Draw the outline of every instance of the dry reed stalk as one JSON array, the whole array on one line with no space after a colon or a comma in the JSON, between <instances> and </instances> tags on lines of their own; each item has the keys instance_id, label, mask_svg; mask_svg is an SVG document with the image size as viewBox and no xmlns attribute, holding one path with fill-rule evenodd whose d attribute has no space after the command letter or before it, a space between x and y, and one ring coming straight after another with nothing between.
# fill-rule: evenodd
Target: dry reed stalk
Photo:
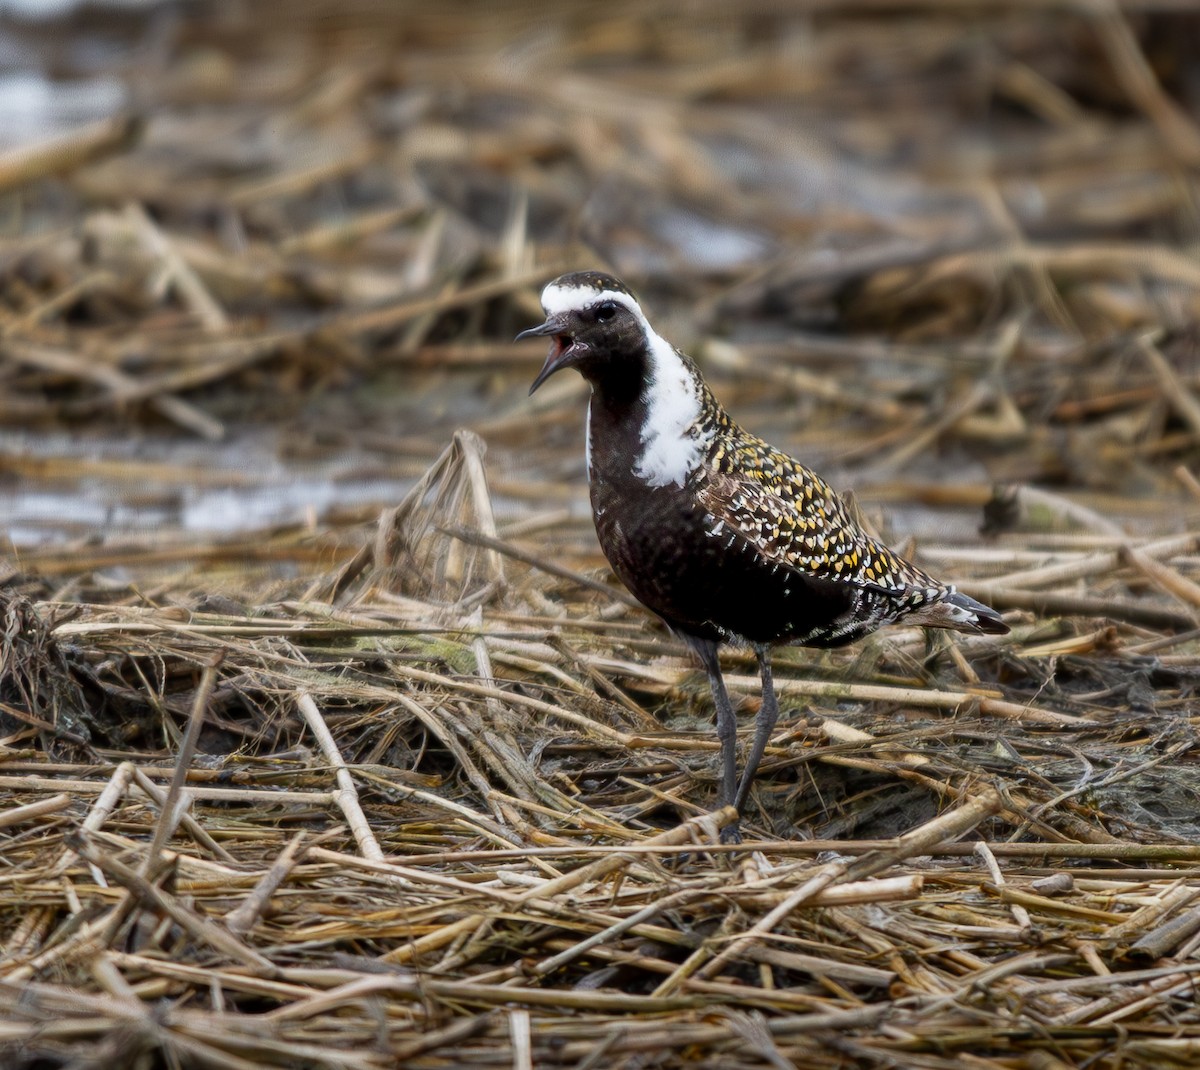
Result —
<instances>
[{"instance_id":1,"label":"dry reed stalk","mask_svg":"<svg viewBox=\"0 0 1200 1070\"><path fill-rule=\"evenodd\" d=\"M358 793L351 774L344 763L335 741L316 704L308 693L300 692L296 697L297 706L317 741L323 756L333 770L338 787L331 796L346 818L364 857L374 860L381 860L384 856L359 802Z\"/></svg>"},{"instance_id":2,"label":"dry reed stalk","mask_svg":"<svg viewBox=\"0 0 1200 1070\"><path fill-rule=\"evenodd\" d=\"M612 855L599 859L560 877L543 882L522 897L522 901L548 899L574 889L583 884L600 880L636 861L636 856L625 852L618 852ZM712 813L691 819L651 839L651 843L672 845L687 842L700 843L716 839L720 829L731 823L738 816L732 807L724 807Z\"/></svg>"},{"instance_id":3,"label":"dry reed stalk","mask_svg":"<svg viewBox=\"0 0 1200 1070\"><path fill-rule=\"evenodd\" d=\"M69 807L72 802L71 796L64 793L59 793L48 798L24 805L11 807L0 812L0 828L7 828L24 823L47 814L55 813Z\"/></svg>"},{"instance_id":4,"label":"dry reed stalk","mask_svg":"<svg viewBox=\"0 0 1200 1070\"><path fill-rule=\"evenodd\" d=\"M145 122L142 118L131 115L102 120L32 146L10 149L0 156L0 193L6 193L44 177L67 174L111 154L128 152L135 148L144 133Z\"/></svg>"},{"instance_id":5,"label":"dry reed stalk","mask_svg":"<svg viewBox=\"0 0 1200 1070\"><path fill-rule=\"evenodd\" d=\"M829 681L810 681L781 678L775 683L780 696L820 698L834 704L843 701L891 702L947 711L972 710L1006 719L1038 724L1066 726L1085 726L1087 719L1053 711L1023 706L981 693L966 691L942 691ZM677 670L652 670L648 668L593 659L591 663L609 670L621 669L644 681L651 680L662 689L677 688L683 675ZM731 674L726 677L730 687L742 691L754 691L758 686L754 677ZM626 745L636 745L636 737L629 737Z\"/></svg>"},{"instance_id":6,"label":"dry reed stalk","mask_svg":"<svg viewBox=\"0 0 1200 1070\"><path fill-rule=\"evenodd\" d=\"M185 808L190 805L192 797L189 789L183 789L173 799L150 780L141 769L133 768L134 786L154 802L159 812L159 820L155 827L156 841L159 835L159 829L163 828L162 841L158 843L157 850L161 850L162 844L171 833L171 827L177 823L183 826L195 840L215 857L228 862L235 861L226 849L216 842L203 826ZM174 772L171 777L172 787L177 783ZM148 852L147 858L156 852Z\"/></svg>"},{"instance_id":7,"label":"dry reed stalk","mask_svg":"<svg viewBox=\"0 0 1200 1070\"><path fill-rule=\"evenodd\" d=\"M1047 510L1065 524L1084 528L1119 539L1126 538L1119 525L1087 506L1046 489L1022 485L1005 489L1014 496L1016 504L1025 510L1036 509Z\"/></svg>"},{"instance_id":8,"label":"dry reed stalk","mask_svg":"<svg viewBox=\"0 0 1200 1070\"><path fill-rule=\"evenodd\" d=\"M177 813L177 806L188 803L182 792L187 770L193 758L218 669L224 659L222 653L218 653L204 666L184 735L181 741L174 771L162 802L153 837L138 869L138 876L144 880L151 871L158 868L163 847L173 832L182 810Z\"/></svg>"},{"instance_id":9,"label":"dry reed stalk","mask_svg":"<svg viewBox=\"0 0 1200 1070\"><path fill-rule=\"evenodd\" d=\"M636 608L641 608L636 599L627 592L608 583L592 579L544 558L513 546L486 534L458 528L448 528L444 531L455 538L522 562L550 575L571 581L581 587L599 592L614 600Z\"/></svg>"},{"instance_id":10,"label":"dry reed stalk","mask_svg":"<svg viewBox=\"0 0 1200 1070\"><path fill-rule=\"evenodd\" d=\"M1123 550L1124 559L1163 590L1184 602L1200 607L1200 585L1163 563L1147 556L1135 548L1128 547Z\"/></svg>"},{"instance_id":11,"label":"dry reed stalk","mask_svg":"<svg viewBox=\"0 0 1200 1070\"><path fill-rule=\"evenodd\" d=\"M126 212L133 226L142 233L144 241L154 256L161 261L164 284L172 286L206 331L213 334L220 334L230 327L228 318L219 304L202 281L173 246L169 239L147 214L141 205L133 203L126 207Z\"/></svg>"},{"instance_id":12,"label":"dry reed stalk","mask_svg":"<svg viewBox=\"0 0 1200 1070\"><path fill-rule=\"evenodd\" d=\"M1040 842L976 841L985 844L994 855L1005 858L1042 857L1049 859L1108 859L1114 861L1200 861L1200 844L1184 843L1142 844L1118 843L1092 844L1065 842ZM660 855L687 853L691 848L634 843L617 846L591 846L584 844L570 846L447 852L416 856L392 856L396 864L415 864L425 861L448 864L470 860L489 861L517 860L533 856L548 858L608 853L615 850ZM816 839L812 840L748 840L742 845L713 845L705 848L708 853L733 853L750 850L784 857L825 853L855 855L894 846L895 840L861 839L848 840ZM936 852L947 857L970 856L975 850L974 844L942 843Z\"/></svg>"},{"instance_id":13,"label":"dry reed stalk","mask_svg":"<svg viewBox=\"0 0 1200 1070\"><path fill-rule=\"evenodd\" d=\"M1095 554L1077 561L1004 575L984 585L974 584L976 588L994 585L998 587L1030 589L1050 584L1065 583L1115 571L1121 564L1121 550ZM1153 540L1138 547L1138 551L1144 558L1155 561L1193 552L1197 549L1197 537L1193 535L1182 535Z\"/></svg>"},{"instance_id":14,"label":"dry reed stalk","mask_svg":"<svg viewBox=\"0 0 1200 1070\"><path fill-rule=\"evenodd\" d=\"M98 830L108 819L129 788L137 769L132 762L122 762L115 768L111 777L97 793L97 797L80 827L85 834ZM77 856L77 851L67 848L56 860L51 870L54 874L63 874ZM102 887L105 883L103 875L98 869L93 868L93 874Z\"/></svg>"},{"instance_id":15,"label":"dry reed stalk","mask_svg":"<svg viewBox=\"0 0 1200 1070\"><path fill-rule=\"evenodd\" d=\"M962 583L962 589L973 596L1007 609L1028 609L1040 615L1099 617L1166 630L1190 628L1192 621L1190 614L1124 599L1064 594L1010 587L1003 583L981 582Z\"/></svg>"},{"instance_id":16,"label":"dry reed stalk","mask_svg":"<svg viewBox=\"0 0 1200 1070\"><path fill-rule=\"evenodd\" d=\"M187 790L194 799L217 802L229 802L241 799L248 802L291 802L308 804L319 807L334 803L334 793L325 791L281 791L235 788L194 787ZM95 794L103 799L112 787L112 781L103 783L90 780L66 778L44 778L33 776L12 777L0 776L0 787L16 791L55 791L62 788L80 795ZM133 778L135 769L130 765L128 777ZM127 786L121 790L129 790Z\"/></svg>"},{"instance_id":17,"label":"dry reed stalk","mask_svg":"<svg viewBox=\"0 0 1200 1070\"><path fill-rule=\"evenodd\" d=\"M454 290L432 298L403 301L393 306L366 312L335 317L323 325L322 329L340 335L355 336L393 329L421 317L465 306L475 305L483 301L540 283L557 273L552 264L528 270L522 273L470 287Z\"/></svg>"},{"instance_id":18,"label":"dry reed stalk","mask_svg":"<svg viewBox=\"0 0 1200 1070\"><path fill-rule=\"evenodd\" d=\"M296 864L306 835L302 830L294 836L251 891L236 908L225 915L224 924L235 936L244 938L264 911L271 897L286 880Z\"/></svg>"},{"instance_id":19,"label":"dry reed stalk","mask_svg":"<svg viewBox=\"0 0 1200 1070\"><path fill-rule=\"evenodd\" d=\"M266 958L243 943L223 928L194 913L172 896L157 887L138 872L101 850L91 841L81 837L76 848L81 857L98 868L115 883L125 888L132 898L168 916L195 939L225 954L252 969L270 976L276 974L276 967Z\"/></svg>"},{"instance_id":20,"label":"dry reed stalk","mask_svg":"<svg viewBox=\"0 0 1200 1070\"><path fill-rule=\"evenodd\" d=\"M1100 8L1092 17L1094 26L1102 44L1109 56L1115 73L1122 87L1136 105L1141 108L1154 124L1174 155L1181 160L1194 164L1200 160L1200 131L1188 116L1164 91L1133 32L1125 15L1117 6Z\"/></svg>"},{"instance_id":21,"label":"dry reed stalk","mask_svg":"<svg viewBox=\"0 0 1200 1070\"><path fill-rule=\"evenodd\" d=\"M946 839L953 839L971 829L1000 808L1000 797L994 790L985 789L977 798L913 831L902 836L895 847L874 856L868 855L849 865L840 862L830 863L822 867L799 888L788 896L749 930L738 937L699 970L697 975L703 979L710 978L749 946L769 933L780 921L842 876L862 877L882 870L914 854L922 853Z\"/></svg>"},{"instance_id":22,"label":"dry reed stalk","mask_svg":"<svg viewBox=\"0 0 1200 1070\"><path fill-rule=\"evenodd\" d=\"M183 400L171 396L166 384L160 389L139 383L118 370L105 367L67 350L15 340L7 341L5 348L8 357L20 365L32 367L51 374L66 375L101 387L105 392L104 401L95 403L107 407L118 407L134 400L146 400L166 418L211 441L219 440L225 434L222 426L195 406Z\"/></svg>"}]
</instances>

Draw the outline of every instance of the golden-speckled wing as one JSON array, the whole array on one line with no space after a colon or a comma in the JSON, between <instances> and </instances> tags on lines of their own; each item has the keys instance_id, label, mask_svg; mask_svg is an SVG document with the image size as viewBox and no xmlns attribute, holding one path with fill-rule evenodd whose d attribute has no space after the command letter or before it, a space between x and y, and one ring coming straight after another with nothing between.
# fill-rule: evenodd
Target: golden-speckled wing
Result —
<instances>
[{"instance_id":1,"label":"golden-speckled wing","mask_svg":"<svg viewBox=\"0 0 1200 1070\"><path fill-rule=\"evenodd\" d=\"M927 591L942 586L862 530L838 495L819 476L758 438L742 433L717 442L704 484L698 488L698 499L712 518L709 534L714 538L742 536L765 558L802 575L904 594L915 587Z\"/></svg>"}]
</instances>

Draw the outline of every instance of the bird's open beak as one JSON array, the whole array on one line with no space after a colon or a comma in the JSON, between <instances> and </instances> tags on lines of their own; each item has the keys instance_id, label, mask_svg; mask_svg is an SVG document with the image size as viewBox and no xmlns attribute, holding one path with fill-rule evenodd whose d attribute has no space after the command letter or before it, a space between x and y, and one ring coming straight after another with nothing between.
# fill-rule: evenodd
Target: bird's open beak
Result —
<instances>
[{"instance_id":1,"label":"bird's open beak","mask_svg":"<svg viewBox=\"0 0 1200 1070\"><path fill-rule=\"evenodd\" d=\"M530 396L552 375L563 368L571 365L573 358L583 350L583 346L575 342L569 331L565 318L561 316L551 316L545 323L522 332L515 337L517 341L527 338L546 336L551 337L551 347L545 363L529 389Z\"/></svg>"}]
</instances>

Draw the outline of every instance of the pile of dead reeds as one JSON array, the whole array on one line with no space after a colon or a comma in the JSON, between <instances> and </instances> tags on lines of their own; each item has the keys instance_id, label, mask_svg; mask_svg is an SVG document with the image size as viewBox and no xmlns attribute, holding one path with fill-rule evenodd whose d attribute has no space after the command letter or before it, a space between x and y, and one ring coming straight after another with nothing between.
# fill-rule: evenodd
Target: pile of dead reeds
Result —
<instances>
[{"instance_id":1,"label":"pile of dead reeds","mask_svg":"<svg viewBox=\"0 0 1200 1070\"><path fill-rule=\"evenodd\" d=\"M715 747L699 672L617 592L539 555L536 541L495 530L476 439L464 435L356 555L299 598L222 613L172 606L8 603L3 658L8 728L0 785L8 798L0 910L8 917L0 986L5 1050L27 1060L69 1060L80 1045L119 1065L146 1051L215 1066L612 1065L650 1053L671 1065L695 1057L732 1066L871 1059L932 1066L971 1052L986 1066L1034 1056L1071 1066L1117 1045L1135 1066L1187 1055L1193 1042L1186 1020L1200 930L1189 695L1195 661L1123 618L1129 589L1152 577L1174 593L1132 603L1143 613L1190 613L1177 596L1200 578L1195 535L1110 549L1102 538L1013 552L982 588L997 601L1103 601L1106 622L1079 630L1049 611L1014 616L1014 635L928 649L903 631L858 653L789 658L778 683L788 713L767 754L747 830L753 841L734 854L715 837L732 812L711 813ZM730 685L753 706L755 678L733 674Z\"/></svg>"}]
</instances>

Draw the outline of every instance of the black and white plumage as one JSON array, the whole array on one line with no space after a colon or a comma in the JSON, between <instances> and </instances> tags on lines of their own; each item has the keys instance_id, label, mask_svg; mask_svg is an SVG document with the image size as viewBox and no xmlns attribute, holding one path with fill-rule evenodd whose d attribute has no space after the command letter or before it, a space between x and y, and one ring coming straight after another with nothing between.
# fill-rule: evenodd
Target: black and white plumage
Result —
<instances>
[{"instance_id":1,"label":"black and white plumage","mask_svg":"<svg viewBox=\"0 0 1200 1070\"><path fill-rule=\"evenodd\" d=\"M517 337L550 336L551 350L529 393L562 368L575 367L592 387L586 434L589 489L599 543L612 567L631 592L695 650L707 672L714 697L722 756L721 801L741 810L777 715L769 652L776 645L838 646L899 620L931 627L1002 634L1009 630L995 611L933 578L864 532L832 489L819 476L734 423L717 402L694 363L654 331L631 292L616 278L600 272L577 272L553 280L540 295L547 321ZM736 724L719 665L717 647L725 642L749 645L756 651L764 690L755 735L740 781L736 778Z\"/></svg>"}]
</instances>

